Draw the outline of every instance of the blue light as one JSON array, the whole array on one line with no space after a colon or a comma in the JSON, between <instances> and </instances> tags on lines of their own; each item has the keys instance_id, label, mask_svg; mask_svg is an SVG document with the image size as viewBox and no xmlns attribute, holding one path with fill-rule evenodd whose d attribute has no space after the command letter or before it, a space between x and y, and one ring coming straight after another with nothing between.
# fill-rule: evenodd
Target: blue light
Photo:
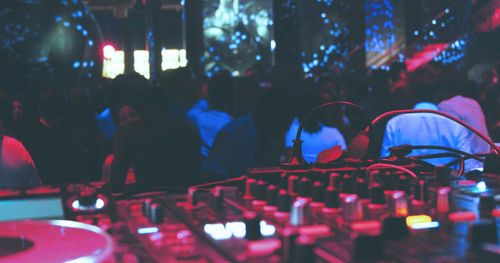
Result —
<instances>
[{"instance_id":1,"label":"blue light","mask_svg":"<svg viewBox=\"0 0 500 263\"><path fill-rule=\"evenodd\" d=\"M432 20L432 24L434 25L438 22L435 20L436 19Z\"/></svg>"},{"instance_id":2,"label":"blue light","mask_svg":"<svg viewBox=\"0 0 500 263\"><path fill-rule=\"evenodd\" d=\"M241 37L242 40L246 40L247 39L247 35L245 34L244 33Z\"/></svg>"},{"instance_id":3,"label":"blue light","mask_svg":"<svg viewBox=\"0 0 500 263\"><path fill-rule=\"evenodd\" d=\"M56 22L60 22L62 19L63 18L59 16L55 16L55 20Z\"/></svg>"},{"instance_id":4,"label":"blue light","mask_svg":"<svg viewBox=\"0 0 500 263\"><path fill-rule=\"evenodd\" d=\"M93 41L91 40L89 40L88 43L89 46L93 46Z\"/></svg>"},{"instance_id":5,"label":"blue light","mask_svg":"<svg viewBox=\"0 0 500 263\"><path fill-rule=\"evenodd\" d=\"M64 23L63 21L63 25L66 27L69 27L70 25L70 23L66 21Z\"/></svg>"},{"instance_id":6,"label":"blue light","mask_svg":"<svg viewBox=\"0 0 500 263\"><path fill-rule=\"evenodd\" d=\"M80 17L83 15L82 11L78 10L80 11L77 11L77 16Z\"/></svg>"},{"instance_id":7,"label":"blue light","mask_svg":"<svg viewBox=\"0 0 500 263\"><path fill-rule=\"evenodd\" d=\"M445 27L446 25L443 21L441 24L441 27Z\"/></svg>"},{"instance_id":8,"label":"blue light","mask_svg":"<svg viewBox=\"0 0 500 263\"><path fill-rule=\"evenodd\" d=\"M88 73L88 77L91 78L92 77L92 73Z\"/></svg>"},{"instance_id":9,"label":"blue light","mask_svg":"<svg viewBox=\"0 0 500 263\"><path fill-rule=\"evenodd\" d=\"M80 62L79 61L75 61L73 64L73 68L77 68L80 67Z\"/></svg>"},{"instance_id":10,"label":"blue light","mask_svg":"<svg viewBox=\"0 0 500 263\"><path fill-rule=\"evenodd\" d=\"M444 13L449 13L451 11L448 9L443 10L446 12Z\"/></svg>"},{"instance_id":11,"label":"blue light","mask_svg":"<svg viewBox=\"0 0 500 263\"><path fill-rule=\"evenodd\" d=\"M260 42L261 38L257 36L256 38L255 36L255 41L258 42Z\"/></svg>"},{"instance_id":12,"label":"blue light","mask_svg":"<svg viewBox=\"0 0 500 263\"><path fill-rule=\"evenodd\" d=\"M94 61L90 61L89 65L91 66L89 67L93 67L94 65Z\"/></svg>"},{"instance_id":13,"label":"blue light","mask_svg":"<svg viewBox=\"0 0 500 263\"><path fill-rule=\"evenodd\" d=\"M325 50L325 46L323 45L321 45L320 48L320 50L323 50L321 51Z\"/></svg>"},{"instance_id":14,"label":"blue light","mask_svg":"<svg viewBox=\"0 0 500 263\"><path fill-rule=\"evenodd\" d=\"M83 68L87 67L88 63L89 62L85 61L82 63L82 67L85 67Z\"/></svg>"},{"instance_id":15,"label":"blue light","mask_svg":"<svg viewBox=\"0 0 500 263\"><path fill-rule=\"evenodd\" d=\"M150 234L159 232L159 231L158 227L145 227L143 228L138 228L137 232L139 233L137 234Z\"/></svg>"},{"instance_id":16,"label":"blue light","mask_svg":"<svg viewBox=\"0 0 500 263\"><path fill-rule=\"evenodd\" d=\"M88 34L87 30L83 30L82 33L84 36L87 36Z\"/></svg>"},{"instance_id":17,"label":"blue light","mask_svg":"<svg viewBox=\"0 0 500 263\"><path fill-rule=\"evenodd\" d=\"M219 60L221 58L219 56L215 56L214 59L215 60Z\"/></svg>"},{"instance_id":18,"label":"blue light","mask_svg":"<svg viewBox=\"0 0 500 263\"><path fill-rule=\"evenodd\" d=\"M415 230L426 229L432 228L436 228L439 227L440 223L437 221L433 221L431 222L415 223L411 225L411 228Z\"/></svg>"},{"instance_id":19,"label":"blue light","mask_svg":"<svg viewBox=\"0 0 500 263\"><path fill-rule=\"evenodd\" d=\"M82 30L82 26L79 24L77 24L76 27L77 30Z\"/></svg>"},{"instance_id":20,"label":"blue light","mask_svg":"<svg viewBox=\"0 0 500 263\"><path fill-rule=\"evenodd\" d=\"M256 60L259 61L261 60L261 55L256 55Z\"/></svg>"},{"instance_id":21,"label":"blue light","mask_svg":"<svg viewBox=\"0 0 500 263\"><path fill-rule=\"evenodd\" d=\"M430 36L434 36L436 34L432 31L430 31L429 34Z\"/></svg>"},{"instance_id":22,"label":"blue light","mask_svg":"<svg viewBox=\"0 0 500 263\"><path fill-rule=\"evenodd\" d=\"M321 17L324 18L326 17L326 14L325 13L321 13Z\"/></svg>"},{"instance_id":23,"label":"blue light","mask_svg":"<svg viewBox=\"0 0 500 263\"><path fill-rule=\"evenodd\" d=\"M329 23L331 21L328 19L324 19L324 23Z\"/></svg>"}]
</instances>

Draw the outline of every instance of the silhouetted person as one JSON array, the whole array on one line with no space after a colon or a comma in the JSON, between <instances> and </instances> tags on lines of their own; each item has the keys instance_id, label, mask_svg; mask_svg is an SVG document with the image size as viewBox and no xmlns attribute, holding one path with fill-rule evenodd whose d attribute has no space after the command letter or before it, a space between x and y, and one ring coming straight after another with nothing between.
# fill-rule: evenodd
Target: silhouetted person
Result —
<instances>
[{"instance_id":1,"label":"silhouetted person","mask_svg":"<svg viewBox=\"0 0 500 263\"><path fill-rule=\"evenodd\" d=\"M123 192L127 171L132 163L135 170L136 186L142 188L161 186L183 187L200 183L201 166L200 141L198 132L185 122L167 115L162 93L157 90L148 90L141 103L142 116L140 120L131 122L119 128L114 139L114 157L111 167L111 184L113 192Z\"/></svg>"},{"instance_id":2,"label":"silhouetted person","mask_svg":"<svg viewBox=\"0 0 500 263\"><path fill-rule=\"evenodd\" d=\"M281 88L271 88L263 92L260 98L256 109L253 113L243 117L237 118L220 130L216 137L207 161L205 168L210 179L218 178L232 178L240 176L246 172L249 168L255 167L274 166L279 164L282 159L284 151L284 140L285 134L293 118L293 112L291 109L290 97L288 94L289 90Z\"/></svg>"},{"instance_id":3,"label":"silhouetted person","mask_svg":"<svg viewBox=\"0 0 500 263\"><path fill-rule=\"evenodd\" d=\"M34 122L28 123L19 129L18 136L20 140L26 147L32 156L41 178L44 184L53 184L67 182L75 182L80 180L72 165L72 155L70 139L70 132L65 124L65 120L67 111L67 101L62 93L62 89L56 85L52 85L43 88L40 94L38 108L39 106L39 119Z\"/></svg>"}]
</instances>

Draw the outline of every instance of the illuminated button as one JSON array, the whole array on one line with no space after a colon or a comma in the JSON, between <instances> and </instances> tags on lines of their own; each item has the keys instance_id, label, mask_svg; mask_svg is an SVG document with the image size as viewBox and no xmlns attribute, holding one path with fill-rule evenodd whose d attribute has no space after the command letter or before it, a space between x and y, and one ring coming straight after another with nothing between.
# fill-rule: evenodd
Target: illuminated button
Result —
<instances>
[{"instance_id":1,"label":"illuminated button","mask_svg":"<svg viewBox=\"0 0 500 263\"><path fill-rule=\"evenodd\" d=\"M433 222L416 223L412 224L411 228L415 230L424 229L436 228L439 227L440 223L436 221L431 221Z\"/></svg>"},{"instance_id":2,"label":"illuminated button","mask_svg":"<svg viewBox=\"0 0 500 263\"><path fill-rule=\"evenodd\" d=\"M159 231L158 227L146 227L142 228L139 228L137 231L138 234L148 234L157 233Z\"/></svg>"},{"instance_id":3,"label":"illuminated button","mask_svg":"<svg viewBox=\"0 0 500 263\"><path fill-rule=\"evenodd\" d=\"M492 215L495 217L500 217L500 209L495 209L492 211Z\"/></svg>"},{"instance_id":4,"label":"illuminated button","mask_svg":"<svg viewBox=\"0 0 500 263\"><path fill-rule=\"evenodd\" d=\"M331 228L326 225L313 225L309 226L303 226L299 228L299 233L300 235L315 236L322 236L330 234L331 230L329 229Z\"/></svg>"},{"instance_id":5,"label":"illuminated button","mask_svg":"<svg viewBox=\"0 0 500 263\"><path fill-rule=\"evenodd\" d=\"M351 228L353 231L360 232L369 232L381 230L382 224L379 220L368 220L366 221L360 221L351 223Z\"/></svg>"},{"instance_id":6,"label":"illuminated button","mask_svg":"<svg viewBox=\"0 0 500 263\"><path fill-rule=\"evenodd\" d=\"M458 212L450 213L448 216L449 220L453 222L472 221L476 220L477 217L475 213L467 211L462 211L464 212Z\"/></svg>"},{"instance_id":7,"label":"illuminated button","mask_svg":"<svg viewBox=\"0 0 500 263\"><path fill-rule=\"evenodd\" d=\"M277 239L266 239L268 240L252 241L248 242L247 245L247 252L252 256L259 256L270 255L272 254L281 247L281 241Z\"/></svg>"},{"instance_id":8,"label":"illuminated button","mask_svg":"<svg viewBox=\"0 0 500 263\"><path fill-rule=\"evenodd\" d=\"M410 216L406 217L406 225L409 227L416 223L424 223L431 222L432 220L432 218L430 216L426 215L412 215L414 216Z\"/></svg>"}]
</instances>

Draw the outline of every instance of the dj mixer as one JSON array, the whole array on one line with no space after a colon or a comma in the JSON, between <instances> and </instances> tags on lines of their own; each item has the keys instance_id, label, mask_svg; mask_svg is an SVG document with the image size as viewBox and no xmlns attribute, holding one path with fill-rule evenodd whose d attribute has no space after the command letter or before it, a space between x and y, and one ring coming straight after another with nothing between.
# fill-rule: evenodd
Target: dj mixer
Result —
<instances>
[{"instance_id":1,"label":"dj mixer","mask_svg":"<svg viewBox=\"0 0 500 263\"><path fill-rule=\"evenodd\" d=\"M37 243L56 242L66 243L67 235L61 234L65 228L82 228L93 235L102 235L101 243L108 246L82 246L84 235L78 234L70 239L82 250L81 255L73 254L65 256L63 261L92 257L91 262L500 262L499 225L500 174L489 169L459 176L448 168L405 163L401 165L358 162L307 167L290 166L253 169L240 178L192 187L182 194L167 191L137 192L119 196L111 195L107 185L100 182L88 184L73 184L57 187L44 187L24 190L8 189L0 193L0 200L2 239L9 238L18 240L0 251L0 262L25 262L27 254L40 259L39 249L34 251ZM47 228L55 228L51 240L41 237L40 231L32 231L35 222L45 222ZM69 251L52 247L54 254L63 255ZM60 222L73 222L80 225L64 224ZM28 240L35 245L27 248ZM65 219L49 221L45 219Z\"/></svg>"}]
</instances>

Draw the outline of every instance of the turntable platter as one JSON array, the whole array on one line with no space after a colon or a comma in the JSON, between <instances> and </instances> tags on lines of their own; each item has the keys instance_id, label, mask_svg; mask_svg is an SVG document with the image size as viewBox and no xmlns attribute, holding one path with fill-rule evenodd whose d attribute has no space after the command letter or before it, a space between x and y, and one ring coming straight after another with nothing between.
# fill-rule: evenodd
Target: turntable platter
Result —
<instances>
[{"instance_id":1,"label":"turntable platter","mask_svg":"<svg viewBox=\"0 0 500 263\"><path fill-rule=\"evenodd\" d=\"M64 220L42 221L27 220L23 221L0 222L0 262L104 262L112 257L113 243L111 237L105 232L99 228L94 226L77 222Z\"/></svg>"}]
</instances>

